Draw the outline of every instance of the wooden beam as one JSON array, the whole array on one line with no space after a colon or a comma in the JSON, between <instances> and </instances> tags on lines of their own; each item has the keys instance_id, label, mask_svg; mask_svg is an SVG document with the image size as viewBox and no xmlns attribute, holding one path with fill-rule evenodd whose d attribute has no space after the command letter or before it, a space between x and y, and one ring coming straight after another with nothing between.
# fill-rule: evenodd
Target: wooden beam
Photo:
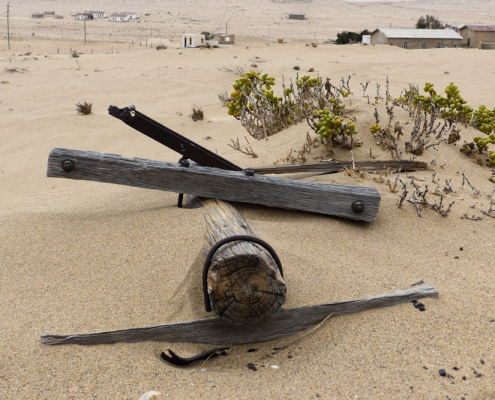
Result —
<instances>
[{"instance_id":1,"label":"wooden beam","mask_svg":"<svg viewBox=\"0 0 495 400\"><path fill-rule=\"evenodd\" d=\"M254 167L253 170L258 174L281 174L307 172L320 172L324 174L336 173L345 168L352 168L354 164L350 161L324 161L319 163L297 164L288 164L259 167ZM404 171L408 171L423 170L428 168L428 164L424 162L407 160L373 160L371 161L355 161L354 163L355 167L365 171L379 171L389 169Z\"/></svg>"},{"instance_id":2,"label":"wooden beam","mask_svg":"<svg viewBox=\"0 0 495 400\"><path fill-rule=\"evenodd\" d=\"M423 298L439 298L439 292L429 284L414 288L365 298L358 300L346 301L289 309L283 309L256 325L242 326L237 326L224 321L218 317L140 328L83 334L61 335L45 335L41 337L41 343L49 345L72 344L87 345L116 343L125 342L130 343L148 341L176 343L176 342L201 343L215 345L232 345L265 341L283 338L303 331L319 323L332 313L332 318L406 303ZM411 306L411 312L418 312Z\"/></svg>"},{"instance_id":3,"label":"wooden beam","mask_svg":"<svg viewBox=\"0 0 495 400\"><path fill-rule=\"evenodd\" d=\"M368 187L327 184L256 175L250 176L242 172L197 166L183 167L178 164L134 158L130 159L115 155L64 149L53 149L49 154L47 176L112 183L182 193L187 193L203 197L257 204L275 207L312 212L371 222L377 218L381 197L376 188ZM352 206L358 200L365 206L361 212L354 211ZM71 160L65 164L67 172L63 169L62 163L67 160Z\"/></svg>"},{"instance_id":4,"label":"wooden beam","mask_svg":"<svg viewBox=\"0 0 495 400\"><path fill-rule=\"evenodd\" d=\"M220 247L212 259L209 268L207 277L208 305L224 320L239 325L253 324L258 323L279 310L286 300L286 285L275 261L269 253L261 247L248 241L236 241ZM242 215L230 204L220 200L195 198L194 202L206 209L205 215L206 229L204 247L204 257L215 244L226 238L239 235L255 237L255 235ZM188 206L192 206L192 201L188 201Z\"/></svg>"}]
</instances>

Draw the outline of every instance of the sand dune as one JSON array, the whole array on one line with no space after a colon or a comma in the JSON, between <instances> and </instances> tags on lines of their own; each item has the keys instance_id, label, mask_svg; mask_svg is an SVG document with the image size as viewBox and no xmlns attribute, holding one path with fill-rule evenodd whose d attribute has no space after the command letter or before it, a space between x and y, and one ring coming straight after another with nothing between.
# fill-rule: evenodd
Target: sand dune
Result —
<instances>
[{"instance_id":1,"label":"sand dune","mask_svg":"<svg viewBox=\"0 0 495 400\"><path fill-rule=\"evenodd\" d=\"M407 288L420 279L440 290L440 300L425 300L426 312L421 313L410 304L331 320L324 326L274 357L266 357L274 347L282 347L288 340L233 347L231 355L179 370L164 363L157 356L169 347L185 357L207 349L203 345L151 343L92 346L41 346L39 336L48 333L78 333L143 326L203 317L198 258L204 232L203 211L176 208L176 194L89 182L46 178L46 161L51 148L62 147L176 162L180 156L107 115L108 106L136 105L137 109L242 167L269 165L302 147L309 126L298 124L265 140L255 141L221 104L217 94L230 89L237 76L229 71L237 67L248 69L254 63L278 81L296 78L295 64L301 67L300 74L327 76L334 82L350 75L353 94L344 102L354 115L362 146L353 151L355 159L370 160L370 148L376 159L391 159L369 132L375 107L362 97L361 84L369 80L368 94L374 95L378 83L383 97L387 75L393 97L410 83L422 86L427 80L440 90L453 80L469 104L493 106L495 52L459 49L406 50L385 46L306 46L316 29L317 38L328 38L337 29L355 29L385 23L390 15L399 26L434 7L456 18L474 21L488 18L494 3L434 2L357 3L316 1L305 3L253 2L251 6L236 0L200 7L201 2L185 2L90 3L87 7L109 9L132 8L141 12L170 11L176 27L164 27L163 34L175 36L187 25L177 15L223 23L239 14L238 32L258 37L241 37L233 48L155 50L109 42L109 30L100 29L102 41L83 44L74 41L36 40L36 36L56 37L58 31L38 29L25 14L33 10L53 9L67 16L78 10L68 2L28 2L13 5L13 24L22 32L36 31L35 39L12 40L10 53L2 42L0 54L0 321L0 397L43 399L137 399L150 389L165 393L165 398L382 399L495 399L494 309L495 278L493 270L495 221L488 217L479 222L460 218L464 214L479 216L488 209L494 185L488 180L492 171L459 152L460 146L442 144L416 159L430 163L432 170L400 175L406 183L413 174L421 186L444 188L445 179L451 181L455 203L448 218L425 208L420 219L412 203L397 208L398 195L376 176L354 177L344 173L307 177L308 181L374 186L382 193L382 204L376 223L364 224L312 214L240 204L236 205L256 234L274 247L283 262L288 290L286 308L363 297ZM59 48L120 49L112 54L84 54L77 58L55 52ZM246 137L259 158L252 158L228 147L231 139ZM308 11L307 31L286 20L285 11ZM143 22L114 30L112 38L129 41ZM93 113L87 116L77 115L75 104L81 101L93 102ZM268 42L259 26L271 27L271 39L281 36L290 40L285 45ZM189 117L193 103L203 107L205 120L194 123ZM330 157L322 146L312 150L308 161ZM461 144L479 134L472 128L461 127ZM462 189L462 173L482 194L477 198L466 183ZM396 109L395 118L405 124L409 119L407 112ZM337 150L332 158L350 160L349 151ZM387 116L383 100L376 106L383 119ZM337 10L330 24L324 20L330 9ZM362 9L362 17L340 17ZM249 370L247 363L256 363L258 371ZM249 25L255 15L262 21ZM443 368L449 376L438 375Z\"/></svg>"}]
</instances>

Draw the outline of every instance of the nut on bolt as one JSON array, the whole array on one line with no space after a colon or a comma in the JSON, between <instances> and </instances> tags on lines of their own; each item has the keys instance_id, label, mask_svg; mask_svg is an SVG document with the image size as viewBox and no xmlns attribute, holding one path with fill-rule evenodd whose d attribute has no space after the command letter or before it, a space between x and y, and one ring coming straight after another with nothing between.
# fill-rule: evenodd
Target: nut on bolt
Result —
<instances>
[{"instance_id":1,"label":"nut on bolt","mask_svg":"<svg viewBox=\"0 0 495 400\"><path fill-rule=\"evenodd\" d=\"M359 214L363 213L365 208L363 203L361 202L363 201L355 201L352 205L351 207L353 212Z\"/></svg>"},{"instance_id":2,"label":"nut on bolt","mask_svg":"<svg viewBox=\"0 0 495 400\"><path fill-rule=\"evenodd\" d=\"M180 162L181 167L190 167L190 161L187 159L181 159Z\"/></svg>"},{"instance_id":3,"label":"nut on bolt","mask_svg":"<svg viewBox=\"0 0 495 400\"><path fill-rule=\"evenodd\" d=\"M249 168L247 169L246 170L245 168L244 173L246 176L250 176L250 177L254 176L255 173L253 169Z\"/></svg>"},{"instance_id":4,"label":"nut on bolt","mask_svg":"<svg viewBox=\"0 0 495 400\"><path fill-rule=\"evenodd\" d=\"M74 170L75 166L75 162L74 160L66 159L67 160L63 160L61 164L62 168L65 172L70 172Z\"/></svg>"}]
</instances>

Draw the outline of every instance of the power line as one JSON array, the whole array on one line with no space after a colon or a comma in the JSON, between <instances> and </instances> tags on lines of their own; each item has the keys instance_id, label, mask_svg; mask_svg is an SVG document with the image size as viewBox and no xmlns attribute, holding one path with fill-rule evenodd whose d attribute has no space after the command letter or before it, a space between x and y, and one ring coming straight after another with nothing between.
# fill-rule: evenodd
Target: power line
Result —
<instances>
[{"instance_id":1,"label":"power line","mask_svg":"<svg viewBox=\"0 0 495 400\"><path fill-rule=\"evenodd\" d=\"M8 48L10 51L10 40L9 23L9 6L10 2L7 2L7 30L8 44Z\"/></svg>"}]
</instances>

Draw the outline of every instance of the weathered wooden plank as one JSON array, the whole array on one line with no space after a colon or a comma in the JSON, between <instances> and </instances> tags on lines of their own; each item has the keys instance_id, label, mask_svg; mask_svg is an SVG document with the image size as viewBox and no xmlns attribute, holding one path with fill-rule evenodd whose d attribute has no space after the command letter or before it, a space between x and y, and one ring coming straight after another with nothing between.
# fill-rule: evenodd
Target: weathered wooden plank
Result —
<instances>
[{"instance_id":1,"label":"weathered wooden plank","mask_svg":"<svg viewBox=\"0 0 495 400\"><path fill-rule=\"evenodd\" d=\"M230 345L259 342L283 338L303 331L319 323L332 313L332 318L406 303L423 298L439 298L439 292L429 284L411 289L395 291L391 293L369 297L358 300L346 301L289 309L283 309L256 325L242 326L236 326L216 317L178 323L140 328L83 334L63 335L45 335L41 337L41 342L48 345L75 344L85 345L151 341L173 343L177 342L200 343L215 345ZM410 312L416 312L412 307Z\"/></svg>"},{"instance_id":2,"label":"weathered wooden plank","mask_svg":"<svg viewBox=\"0 0 495 400\"><path fill-rule=\"evenodd\" d=\"M353 168L353 163L350 161L324 161L319 163L297 164L286 164L251 168L258 174L281 174L307 172L336 173L345 168ZM369 161L355 161L354 164L355 168L359 168L365 171L379 171L389 169L400 170L404 172L408 171L423 170L428 168L427 163L413 160L371 160Z\"/></svg>"},{"instance_id":3,"label":"weathered wooden plank","mask_svg":"<svg viewBox=\"0 0 495 400\"><path fill-rule=\"evenodd\" d=\"M178 164L134 158L128 159L115 155L64 149L53 149L49 154L47 176L112 183L195 195L203 197L265 205L267 206L306 211L372 222L377 218L381 197L377 189L369 187L327 184L256 175L250 176L238 171L230 171L198 166L182 167ZM75 167L69 172L63 171L62 164L63 160L73 160ZM353 211L352 204L360 200L364 205L364 209L361 213Z\"/></svg>"},{"instance_id":4,"label":"weathered wooden plank","mask_svg":"<svg viewBox=\"0 0 495 400\"><path fill-rule=\"evenodd\" d=\"M261 247L248 241L236 241L220 247L211 261L207 279L207 288L212 309L223 319L231 323L241 325L258 323L279 310L286 300L286 286L275 261L268 252ZM241 235L255 237L255 235L242 215L230 204L217 199L196 199L197 203L206 208L205 216L206 228L204 247L204 257L215 244L228 237Z\"/></svg>"}]
</instances>

